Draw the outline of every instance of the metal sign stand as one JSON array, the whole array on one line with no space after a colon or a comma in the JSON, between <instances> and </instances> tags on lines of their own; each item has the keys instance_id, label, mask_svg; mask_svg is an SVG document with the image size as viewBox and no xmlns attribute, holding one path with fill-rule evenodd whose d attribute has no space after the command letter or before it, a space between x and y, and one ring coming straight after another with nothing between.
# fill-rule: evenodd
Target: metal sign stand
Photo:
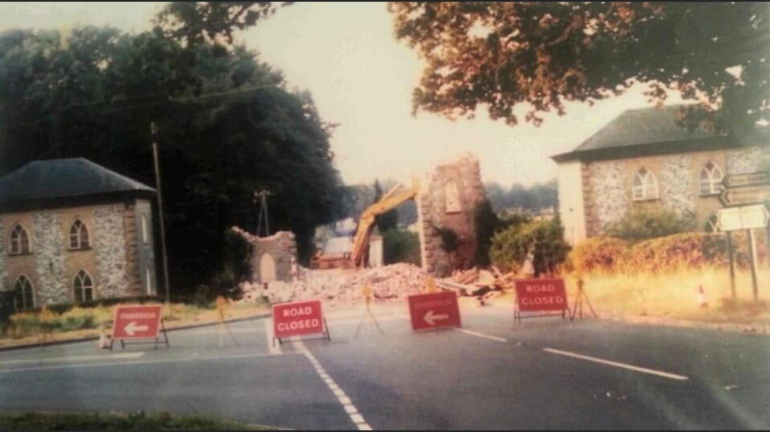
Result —
<instances>
[{"instance_id":1,"label":"metal sign stand","mask_svg":"<svg viewBox=\"0 0 770 432\"><path fill-rule=\"evenodd\" d=\"M570 321L573 321L579 312L579 318L583 319L583 301L585 300L591 312L595 318L598 318L598 315L593 308L584 289L584 283L582 279L578 279L578 291L577 291L572 311L570 315Z\"/></svg>"},{"instance_id":2,"label":"metal sign stand","mask_svg":"<svg viewBox=\"0 0 770 432\"><path fill-rule=\"evenodd\" d=\"M369 325L374 324L379 332L384 335L384 332L379 325L376 319L371 311L370 306L371 298L367 294L366 299L366 303L364 315L362 317L354 337L357 338L367 316L369 317Z\"/></svg>"},{"instance_id":3,"label":"metal sign stand","mask_svg":"<svg viewBox=\"0 0 770 432\"><path fill-rule=\"evenodd\" d=\"M160 342L160 334L153 341L149 341L143 342L144 341L131 342L127 342L123 339L119 339L121 344L121 348L124 349L126 345L143 345L154 344L154 349L157 350ZM169 340L167 334L164 324L164 320L161 318L160 322L161 328L160 333L162 333L166 347L170 348ZM113 350L113 346L115 339L111 339L109 348L111 352Z\"/></svg>"},{"instance_id":4,"label":"metal sign stand","mask_svg":"<svg viewBox=\"0 0 770 432\"><path fill-rule=\"evenodd\" d=\"M218 296L216 300L216 305L218 313L219 319L218 331L219 335L219 345L221 349L224 344L224 331L227 332L234 343L236 347L240 347L238 342L230 330L225 320L225 309L226 301L223 296Z\"/></svg>"}]
</instances>

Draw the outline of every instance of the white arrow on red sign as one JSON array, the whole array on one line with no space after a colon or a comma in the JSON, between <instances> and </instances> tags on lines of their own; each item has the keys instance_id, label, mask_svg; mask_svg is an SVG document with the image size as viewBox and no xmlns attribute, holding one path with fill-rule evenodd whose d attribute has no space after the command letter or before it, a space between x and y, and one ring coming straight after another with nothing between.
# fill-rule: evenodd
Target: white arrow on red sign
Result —
<instances>
[{"instance_id":1,"label":"white arrow on red sign","mask_svg":"<svg viewBox=\"0 0 770 432\"><path fill-rule=\"evenodd\" d=\"M425 315L424 317L424 321L430 325L434 327L436 319L437 320L445 320L449 318L449 316L445 314L434 314L433 310L429 310Z\"/></svg>"},{"instance_id":2,"label":"white arrow on red sign","mask_svg":"<svg viewBox=\"0 0 770 432\"><path fill-rule=\"evenodd\" d=\"M132 321L124 327L125 332L130 336L134 336L135 332L139 332L148 331L149 327L147 325L139 326L138 326L136 322Z\"/></svg>"}]
</instances>

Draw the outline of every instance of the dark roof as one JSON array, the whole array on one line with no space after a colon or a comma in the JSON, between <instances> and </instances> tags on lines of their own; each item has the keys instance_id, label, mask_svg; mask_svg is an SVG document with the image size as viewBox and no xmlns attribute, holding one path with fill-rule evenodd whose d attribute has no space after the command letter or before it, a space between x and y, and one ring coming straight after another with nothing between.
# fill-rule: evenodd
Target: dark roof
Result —
<instances>
[{"instance_id":1,"label":"dark roof","mask_svg":"<svg viewBox=\"0 0 770 432\"><path fill-rule=\"evenodd\" d=\"M123 198L154 195L155 189L112 171L83 158L35 161L31 162L0 179L0 206L5 210L21 206L48 205L67 201L106 198Z\"/></svg>"},{"instance_id":2,"label":"dark roof","mask_svg":"<svg viewBox=\"0 0 770 432\"><path fill-rule=\"evenodd\" d=\"M730 142L725 136L700 128L690 131L676 124L678 110L685 105L672 105L659 108L646 108L626 110L613 120L570 152L560 154L552 157L556 162L593 157L603 158L608 156L625 157L664 153L668 151L688 151L729 146Z\"/></svg>"}]
</instances>

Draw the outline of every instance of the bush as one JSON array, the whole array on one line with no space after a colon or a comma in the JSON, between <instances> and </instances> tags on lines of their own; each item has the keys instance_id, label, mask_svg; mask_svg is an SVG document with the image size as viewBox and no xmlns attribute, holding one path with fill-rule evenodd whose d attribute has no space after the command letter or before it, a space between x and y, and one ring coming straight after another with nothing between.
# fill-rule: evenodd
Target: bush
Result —
<instances>
[{"instance_id":1,"label":"bush","mask_svg":"<svg viewBox=\"0 0 770 432\"><path fill-rule=\"evenodd\" d=\"M238 284L251 278L250 253L250 245L242 236L230 230L226 230L224 234L224 245L223 258L218 270L212 279L211 283L213 290L218 295L224 295L231 298L236 293Z\"/></svg>"},{"instance_id":2,"label":"bush","mask_svg":"<svg viewBox=\"0 0 770 432\"><path fill-rule=\"evenodd\" d=\"M475 264L479 266L486 267L490 265L489 250L491 246L492 237L501 228L501 222L493 209L491 204L487 199L477 204L475 211L475 226L477 237L477 243L475 257Z\"/></svg>"},{"instance_id":3,"label":"bush","mask_svg":"<svg viewBox=\"0 0 770 432\"><path fill-rule=\"evenodd\" d=\"M383 234L383 262L387 265L401 262L410 263L419 266L421 266L420 243L418 234L410 231L396 229L392 229Z\"/></svg>"},{"instance_id":4,"label":"bush","mask_svg":"<svg viewBox=\"0 0 770 432\"><path fill-rule=\"evenodd\" d=\"M629 245L626 241L620 239L608 237L596 237L582 241L576 245L569 255L569 262L573 270L579 273L606 272L611 272L616 269L617 264L623 260L626 253L628 253Z\"/></svg>"},{"instance_id":5,"label":"bush","mask_svg":"<svg viewBox=\"0 0 770 432\"><path fill-rule=\"evenodd\" d=\"M609 236L631 241L641 241L653 238L657 238L690 231L694 228L695 220L693 216L681 216L674 212L661 210L656 210L634 209L628 213L625 217L605 227L605 233Z\"/></svg>"},{"instance_id":6,"label":"bush","mask_svg":"<svg viewBox=\"0 0 770 432\"><path fill-rule=\"evenodd\" d=\"M561 264L565 261L569 247L563 239L563 228L558 222L550 221L537 221L522 225L514 225L500 232L493 237L490 252L492 262L503 271L520 271L530 250L533 252L533 262L535 277L543 274L557 272Z\"/></svg>"},{"instance_id":7,"label":"bush","mask_svg":"<svg viewBox=\"0 0 770 432\"><path fill-rule=\"evenodd\" d=\"M719 268L727 268L729 260L725 234L695 233L683 233L647 240L632 245L620 239L604 237L588 239L578 244L570 254L570 262L575 271L588 273L595 272L624 272L628 273L655 272L670 272L688 269ZM736 267L746 269L750 266L748 241L745 232L732 233ZM758 266L766 260L766 249L764 236L757 236Z\"/></svg>"}]
</instances>

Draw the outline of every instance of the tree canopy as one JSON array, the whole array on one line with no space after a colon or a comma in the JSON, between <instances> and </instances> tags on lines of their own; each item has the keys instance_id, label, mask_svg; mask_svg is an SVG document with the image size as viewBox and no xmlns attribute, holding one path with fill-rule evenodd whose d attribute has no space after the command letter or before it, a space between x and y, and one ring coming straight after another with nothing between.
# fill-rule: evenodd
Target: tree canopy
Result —
<instances>
[{"instance_id":1,"label":"tree canopy","mask_svg":"<svg viewBox=\"0 0 770 432\"><path fill-rule=\"evenodd\" d=\"M767 3L619 2L542 3L538 2L393 2L388 6L395 19L396 37L407 41L428 62L420 82L413 94L414 109L437 113L453 118L460 116L472 117L479 105L486 106L491 117L515 126L520 120L513 108L526 105L525 120L539 125L547 112L564 113L566 101L593 102L620 94L636 83L646 83L650 100L660 103L666 99L666 90L679 90L686 99L702 99L707 103L682 113L682 125L692 128L704 121L719 131L743 132L757 121L768 118L770 68L767 59L770 45L770 7Z\"/></svg>"},{"instance_id":2,"label":"tree canopy","mask_svg":"<svg viewBox=\"0 0 770 432\"><path fill-rule=\"evenodd\" d=\"M331 126L322 121L309 93L288 91L280 72L259 61L257 53L239 45L225 47L206 41L188 47L159 28L132 35L110 28L81 27L66 37L56 31L11 30L0 34L0 176L34 159L84 157L151 186L155 185L151 147L150 122L157 123L172 286L177 290L212 281L226 260L224 232L233 224L255 231L258 208L252 197L256 188L266 188L275 194L268 198L271 231L292 230L297 236L300 259L307 259L312 252L311 239L315 225L334 221L338 207L340 177L333 167L329 141Z\"/></svg>"}]
</instances>

